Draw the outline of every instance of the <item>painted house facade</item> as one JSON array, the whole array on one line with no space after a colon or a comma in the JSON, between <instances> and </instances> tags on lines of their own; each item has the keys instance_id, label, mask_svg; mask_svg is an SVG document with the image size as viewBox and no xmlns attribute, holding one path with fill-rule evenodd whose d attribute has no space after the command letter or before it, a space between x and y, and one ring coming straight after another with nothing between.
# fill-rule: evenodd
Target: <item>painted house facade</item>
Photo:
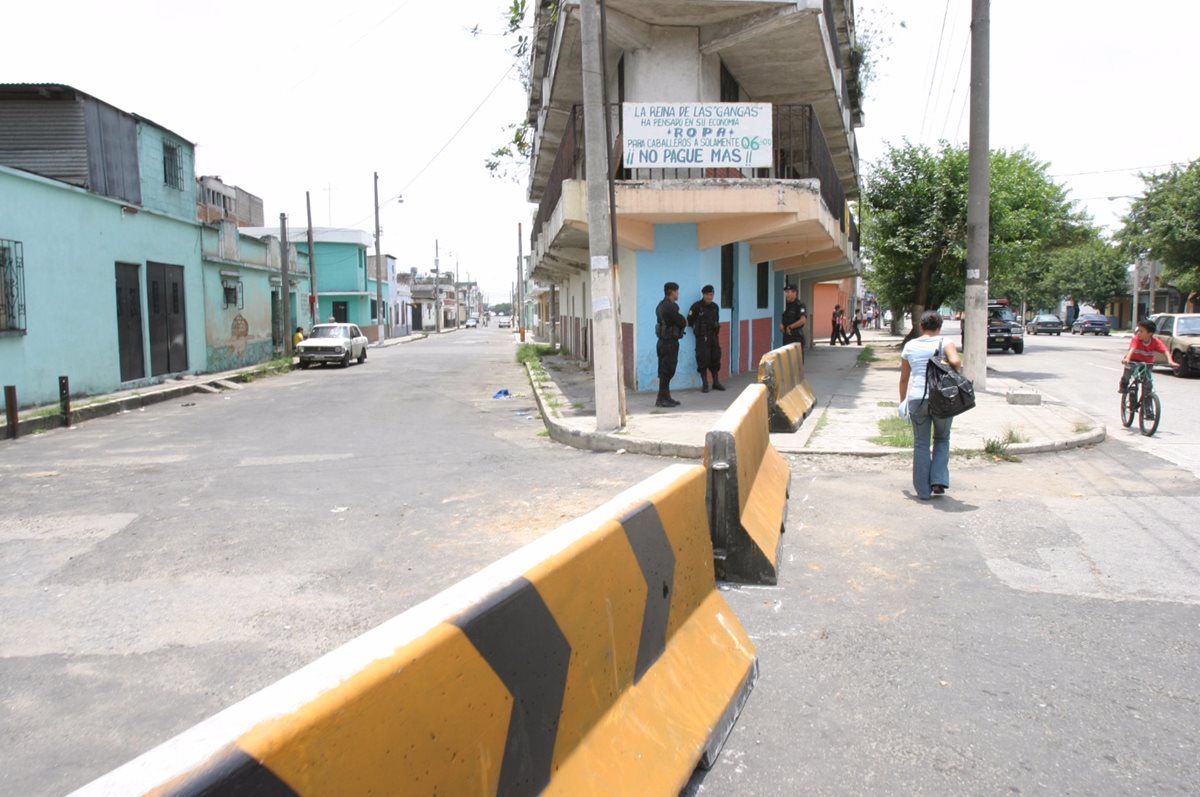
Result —
<instances>
[{"instance_id":1,"label":"painted house facade","mask_svg":"<svg viewBox=\"0 0 1200 797\"><path fill-rule=\"evenodd\" d=\"M73 394L96 393L158 381L170 375L201 370L206 365L200 231L195 216L194 144L165 128L61 84L0 85L0 239L5 250L21 252L20 313L7 309L0 335L0 371L6 384L16 384L21 406L57 400L59 375L69 376ZM5 281L9 283L16 269L5 267Z\"/></svg>"},{"instance_id":2,"label":"painted house facade","mask_svg":"<svg viewBox=\"0 0 1200 797\"><path fill-rule=\"evenodd\" d=\"M641 392L658 388L654 309L668 280L681 285L680 308L685 312L705 284L715 285L721 310L724 373L752 371L764 353L782 342L777 329L785 280L798 282L802 299L814 315L827 297L817 286L831 281L842 294L859 269L856 224L847 203L859 194L859 168L854 129L861 124L861 98L851 55L856 41L850 0L759 1L695 0L684 5L670 0L607 0L607 73L616 212L619 310L626 384ZM527 121L534 130L529 199L539 204L532 227L528 279L535 285L556 287L555 308L562 345L578 358L592 357L579 3L538 2ZM671 162L643 160L645 151L626 147L626 125L633 110L624 103L639 103L651 113L751 114L760 115L769 151L756 156L755 165ZM683 338L675 386L698 387L692 336Z\"/></svg>"}]
</instances>

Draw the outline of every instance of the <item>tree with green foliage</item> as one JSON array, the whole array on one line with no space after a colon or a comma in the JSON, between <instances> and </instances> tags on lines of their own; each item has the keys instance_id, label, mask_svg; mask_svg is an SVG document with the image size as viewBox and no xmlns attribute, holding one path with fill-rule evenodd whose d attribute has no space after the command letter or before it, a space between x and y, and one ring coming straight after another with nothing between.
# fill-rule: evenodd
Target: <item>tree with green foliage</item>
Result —
<instances>
[{"instance_id":1,"label":"tree with green foliage","mask_svg":"<svg viewBox=\"0 0 1200 797\"><path fill-rule=\"evenodd\" d=\"M1092 237L1087 241L1055 250L1049 256L1049 268L1040 284L1057 297L1070 296L1077 307L1081 302L1101 309L1111 301L1128 293L1130 287L1129 262L1121 248L1102 239L1097 230L1091 229Z\"/></svg>"},{"instance_id":2,"label":"tree with green foliage","mask_svg":"<svg viewBox=\"0 0 1200 797\"><path fill-rule=\"evenodd\" d=\"M1164 267L1164 279L1187 296L1200 292L1200 160L1195 160L1185 166L1176 165L1164 173L1140 175L1145 185L1144 194L1133 201L1118 237L1130 257L1161 261Z\"/></svg>"},{"instance_id":3,"label":"tree with green foliage","mask_svg":"<svg viewBox=\"0 0 1200 797\"><path fill-rule=\"evenodd\" d=\"M907 142L889 149L868 176L864 190L862 235L869 266L868 282L888 307L909 307L915 319L927 308L945 305L960 306L965 289L968 150L942 141L936 150ZM989 284L993 295L1037 303L1046 300L1046 293L1033 290L1049 266L1047 255L1060 247L1086 242L1090 234L1083 215L1073 209L1064 189L1047 175L1047 166L1025 150L992 152L991 164Z\"/></svg>"}]
</instances>

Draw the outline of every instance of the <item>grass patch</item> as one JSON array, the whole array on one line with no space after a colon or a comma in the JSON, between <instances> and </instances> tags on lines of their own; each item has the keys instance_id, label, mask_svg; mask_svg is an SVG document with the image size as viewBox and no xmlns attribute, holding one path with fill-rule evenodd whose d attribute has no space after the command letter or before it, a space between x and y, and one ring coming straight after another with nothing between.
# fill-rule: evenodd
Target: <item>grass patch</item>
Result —
<instances>
[{"instance_id":1,"label":"grass patch","mask_svg":"<svg viewBox=\"0 0 1200 797\"><path fill-rule=\"evenodd\" d=\"M1006 434L1005 441L1008 444L1012 444L1028 442L1028 438L1023 435L1015 429L1010 428Z\"/></svg>"},{"instance_id":2,"label":"grass patch","mask_svg":"<svg viewBox=\"0 0 1200 797\"><path fill-rule=\"evenodd\" d=\"M999 439L985 438L984 444L983 453L991 457L995 460L1014 462L1020 461L1018 457L1010 453L1008 449L1010 442L1006 439Z\"/></svg>"},{"instance_id":3,"label":"grass patch","mask_svg":"<svg viewBox=\"0 0 1200 797\"><path fill-rule=\"evenodd\" d=\"M906 448L911 448L914 442L912 426L907 419L889 416L881 419L877 422L880 434L869 439L869 442L884 446Z\"/></svg>"},{"instance_id":4,"label":"grass patch","mask_svg":"<svg viewBox=\"0 0 1200 797\"><path fill-rule=\"evenodd\" d=\"M875 354L874 347L867 345L859 353L856 359L856 366L866 366L878 359Z\"/></svg>"},{"instance_id":5,"label":"grass patch","mask_svg":"<svg viewBox=\"0 0 1200 797\"><path fill-rule=\"evenodd\" d=\"M537 433L537 436L542 437L547 437L547 439L550 435L549 429L544 429Z\"/></svg>"},{"instance_id":6,"label":"grass patch","mask_svg":"<svg viewBox=\"0 0 1200 797\"><path fill-rule=\"evenodd\" d=\"M1075 422L1074 427L1074 433L1081 434L1091 431L1094 427L1090 423L1084 422Z\"/></svg>"},{"instance_id":7,"label":"grass patch","mask_svg":"<svg viewBox=\"0 0 1200 797\"><path fill-rule=\"evenodd\" d=\"M586 404L583 402L574 402L572 405L573 409L577 410L581 410L585 408Z\"/></svg>"},{"instance_id":8,"label":"grass patch","mask_svg":"<svg viewBox=\"0 0 1200 797\"><path fill-rule=\"evenodd\" d=\"M811 435L810 436L810 440L818 435L828 424L828 415L827 411L822 411L822 413L815 423L815 426Z\"/></svg>"},{"instance_id":9,"label":"grass patch","mask_svg":"<svg viewBox=\"0 0 1200 797\"><path fill-rule=\"evenodd\" d=\"M516 355L517 361L522 364L532 365L536 363L540 367L542 357L557 353L554 347L544 344L540 344L524 343L519 346Z\"/></svg>"},{"instance_id":10,"label":"grass patch","mask_svg":"<svg viewBox=\"0 0 1200 797\"><path fill-rule=\"evenodd\" d=\"M52 405L39 408L19 415L19 420L28 420L39 419L61 414L61 408L56 405Z\"/></svg>"},{"instance_id":11,"label":"grass patch","mask_svg":"<svg viewBox=\"0 0 1200 797\"><path fill-rule=\"evenodd\" d=\"M876 406L883 407L894 408L898 406L898 402L894 401L885 401L878 401Z\"/></svg>"}]
</instances>

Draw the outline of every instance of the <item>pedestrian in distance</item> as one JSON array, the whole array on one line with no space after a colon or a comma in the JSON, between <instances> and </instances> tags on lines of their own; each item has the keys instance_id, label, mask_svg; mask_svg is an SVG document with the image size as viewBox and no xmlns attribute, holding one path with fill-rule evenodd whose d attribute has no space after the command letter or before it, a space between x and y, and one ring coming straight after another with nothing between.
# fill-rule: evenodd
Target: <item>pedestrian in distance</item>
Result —
<instances>
[{"instance_id":1,"label":"pedestrian in distance","mask_svg":"<svg viewBox=\"0 0 1200 797\"><path fill-rule=\"evenodd\" d=\"M719 374L721 366L721 352L719 336L720 322L720 308L714 301L714 287L706 284L702 289L702 298L691 305L686 319L688 326L692 328L696 338L696 365L701 378L703 394L710 391L708 376L711 372L713 390L724 391L725 387L719 381Z\"/></svg>"},{"instance_id":2,"label":"pedestrian in distance","mask_svg":"<svg viewBox=\"0 0 1200 797\"><path fill-rule=\"evenodd\" d=\"M799 301L797 287L793 284L787 283L784 288L784 294L786 305L781 319L780 328L783 344L799 343L803 349L805 340L804 335L804 329L807 323L807 310L805 305Z\"/></svg>"},{"instance_id":3,"label":"pedestrian in distance","mask_svg":"<svg viewBox=\"0 0 1200 797\"><path fill-rule=\"evenodd\" d=\"M298 326L295 330L292 341L293 349L301 342L305 339L304 331L302 326Z\"/></svg>"},{"instance_id":4,"label":"pedestrian in distance","mask_svg":"<svg viewBox=\"0 0 1200 797\"><path fill-rule=\"evenodd\" d=\"M952 418L938 418L930 415L926 379L928 362L940 353L954 370L961 370L962 361L954 342L941 337L942 318L937 311L931 310L923 313L919 320L920 335L907 342L903 348L899 386L900 416L908 418L913 428L914 442L912 469L913 486L919 499L928 500L934 495L942 495L950 487L949 468L950 439Z\"/></svg>"},{"instance_id":5,"label":"pedestrian in distance","mask_svg":"<svg viewBox=\"0 0 1200 797\"><path fill-rule=\"evenodd\" d=\"M846 345L850 342L844 328L845 320L845 313L840 304L835 305L832 315L830 346L839 344Z\"/></svg>"},{"instance_id":6,"label":"pedestrian in distance","mask_svg":"<svg viewBox=\"0 0 1200 797\"><path fill-rule=\"evenodd\" d=\"M674 376L677 367L679 344L687 325L686 319L681 314L678 307L679 285L673 281L664 284L664 297L656 308L656 324L659 388L656 407L675 407L681 404L670 395L670 383Z\"/></svg>"},{"instance_id":7,"label":"pedestrian in distance","mask_svg":"<svg viewBox=\"0 0 1200 797\"><path fill-rule=\"evenodd\" d=\"M1154 336L1155 328L1154 323L1148 320L1142 320L1138 324L1128 350L1121 361L1125 367L1119 383L1119 392L1124 393L1127 389L1134 362L1153 364L1156 358L1154 354L1159 353L1166 355L1169 365L1177 370L1179 366L1175 360L1173 354L1162 341Z\"/></svg>"},{"instance_id":8,"label":"pedestrian in distance","mask_svg":"<svg viewBox=\"0 0 1200 797\"><path fill-rule=\"evenodd\" d=\"M858 346L862 346L861 328L863 325L863 317L861 309L856 309L852 323L852 330L856 339ZM847 335L847 343L850 341Z\"/></svg>"}]
</instances>

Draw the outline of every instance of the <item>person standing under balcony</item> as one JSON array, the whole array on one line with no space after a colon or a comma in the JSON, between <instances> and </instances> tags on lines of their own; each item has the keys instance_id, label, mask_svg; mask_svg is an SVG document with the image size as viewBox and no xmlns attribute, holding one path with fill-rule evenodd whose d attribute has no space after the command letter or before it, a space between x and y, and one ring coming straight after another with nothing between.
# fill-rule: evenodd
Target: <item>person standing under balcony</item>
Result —
<instances>
[{"instance_id":1,"label":"person standing under balcony","mask_svg":"<svg viewBox=\"0 0 1200 797\"><path fill-rule=\"evenodd\" d=\"M788 283L784 288L784 295L786 304L781 321L780 328L784 345L795 343L800 344L802 349L804 345L804 335L803 331L807 322L807 310L804 304L798 300L798 293L796 285Z\"/></svg>"},{"instance_id":2,"label":"person standing under balcony","mask_svg":"<svg viewBox=\"0 0 1200 797\"><path fill-rule=\"evenodd\" d=\"M701 377L703 394L709 392L708 373L712 374L712 389L724 392L725 388L719 381L719 373L721 365L721 352L719 336L720 322L720 308L714 301L714 287L710 284L702 287L702 298L691 305L687 318L687 323L694 331L696 338L696 359L697 369Z\"/></svg>"},{"instance_id":3,"label":"person standing under balcony","mask_svg":"<svg viewBox=\"0 0 1200 797\"><path fill-rule=\"evenodd\" d=\"M664 286L664 298L656 308L656 326L659 386L658 396L656 402L657 407L678 407L681 403L670 396L670 383L676 371L680 341L688 324L679 311L677 303L680 288L676 282L667 282Z\"/></svg>"}]
</instances>

